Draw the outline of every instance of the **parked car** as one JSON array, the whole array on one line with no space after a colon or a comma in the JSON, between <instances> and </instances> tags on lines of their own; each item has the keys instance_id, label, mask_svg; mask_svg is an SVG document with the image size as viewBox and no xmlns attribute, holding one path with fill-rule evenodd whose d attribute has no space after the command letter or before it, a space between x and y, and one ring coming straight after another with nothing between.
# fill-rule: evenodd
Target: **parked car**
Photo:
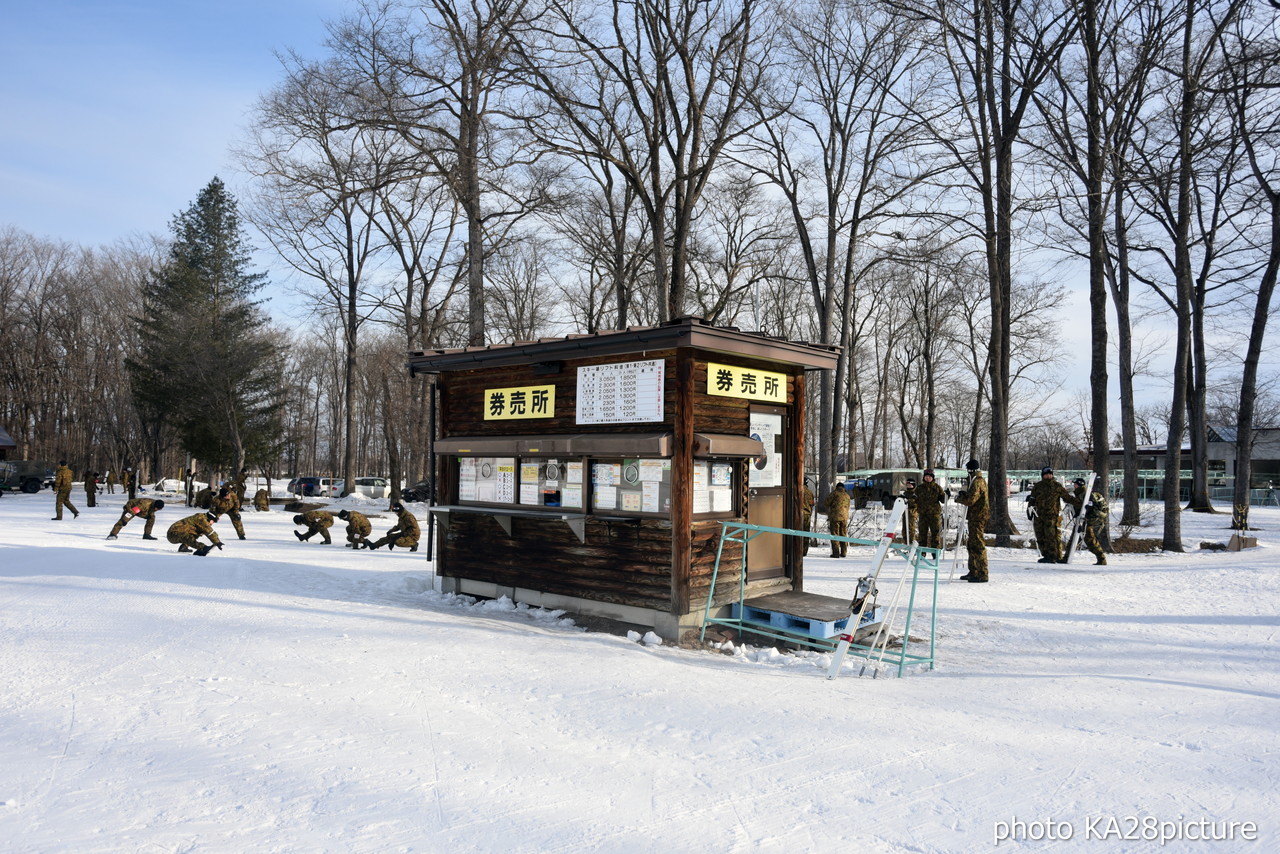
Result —
<instances>
[{"instance_id":1,"label":"parked car","mask_svg":"<svg viewBox=\"0 0 1280 854\"><path fill-rule=\"evenodd\" d=\"M433 483L428 479L424 479L419 481L411 486L401 490L401 500L411 502L427 502L432 500L433 494Z\"/></svg>"},{"instance_id":2,"label":"parked car","mask_svg":"<svg viewBox=\"0 0 1280 854\"><path fill-rule=\"evenodd\" d=\"M340 497L344 490L345 480L340 478L320 478L319 489L319 495L330 497Z\"/></svg>"},{"instance_id":3,"label":"parked car","mask_svg":"<svg viewBox=\"0 0 1280 854\"><path fill-rule=\"evenodd\" d=\"M296 478L290 482L289 489L290 493L302 497L313 497L321 495L321 478L312 476Z\"/></svg>"},{"instance_id":4,"label":"parked car","mask_svg":"<svg viewBox=\"0 0 1280 854\"><path fill-rule=\"evenodd\" d=\"M390 493L390 482L387 478L379 477L362 477L355 480L354 493L371 498L387 498Z\"/></svg>"}]
</instances>

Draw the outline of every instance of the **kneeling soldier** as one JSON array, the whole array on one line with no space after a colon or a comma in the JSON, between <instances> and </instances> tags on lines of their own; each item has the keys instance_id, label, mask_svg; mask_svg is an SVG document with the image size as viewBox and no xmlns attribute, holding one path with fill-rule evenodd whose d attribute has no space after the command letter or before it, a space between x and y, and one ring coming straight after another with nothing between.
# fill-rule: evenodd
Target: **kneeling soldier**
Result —
<instances>
[{"instance_id":1,"label":"kneeling soldier","mask_svg":"<svg viewBox=\"0 0 1280 854\"><path fill-rule=\"evenodd\" d=\"M265 512L270 509L270 497L268 491L264 488L257 491L253 499L253 505L256 511Z\"/></svg>"},{"instance_id":2,"label":"kneeling soldier","mask_svg":"<svg viewBox=\"0 0 1280 854\"><path fill-rule=\"evenodd\" d=\"M179 552L193 552L198 556L205 556L215 546L221 550L222 544L212 526L218 519L212 512L195 514L173 523L167 531L168 542L180 545ZM202 534L210 540L209 545L200 545L199 538Z\"/></svg>"},{"instance_id":3,"label":"kneeling soldier","mask_svg":"<svg viewBox=\"0 0 1280 854\"><path fill-rule=\"evenodd\" d=\"M420 536L420 528L415 516L407 510L398 502L394 502L390 509L398 514L398 519L396 525L389 529L386 535L374 543L367 543L367 548L376 549L384 545L391 551L396 546L406 547L411 551L417 551L417 547Z\"/></svg>"},{"instance_id":4,"label":"kneeling soldier","mask_svg":"<svg viewBox=\"0 0 1280 854\"><path fill-rule=\"evenodd\" d=\"M231 487L223 486L212 500L210 508L217 518L226 514L231 520L239 539L244 541L245 537L240 514L241 502Z\"/></svg>"},{"instance_id":5,"label":"kneeling soldier","mask_svg":"<svg viewBox=\"0 0 1280 854\"><path fill-rule=\"evenodd\" d=\"M331 544L329 529L334 523L334 515L328 511L312 510L294 516L293 520L296 525L306 525L308 530L306 534L295 531L295 535L299 540L304 542L317 533L322 534L324 543Z\"/></svg>"},{"instance_id":6,"label":"kneeling soldier","mask_svg":"<svg viewBox=\"0 0 1280 854\"><path fill-rule=\"evenodd\" d=\"M346 530L348 543L351 548L358 549L366 542L371 532L371 523L365 515L357 511L350 511L343 509L338 514L339 518L347 522Z\"/></svg>"},{"instance_id":7,"label":"kneeling soldier","mask_svg":"<svg viewBox=\"0 0 1280 854\"><path fill-rule=\"evenodd\" d=\"M126 502L121 518L113 527L106 539L117 539L118 535L124 526L135 517L143 517L146 521L143 537L146 540L155 540L159 538L152 536L156 512L165 506L165 502L161 499L144 498L133 501Z\"/></svg>"}]
</instances>

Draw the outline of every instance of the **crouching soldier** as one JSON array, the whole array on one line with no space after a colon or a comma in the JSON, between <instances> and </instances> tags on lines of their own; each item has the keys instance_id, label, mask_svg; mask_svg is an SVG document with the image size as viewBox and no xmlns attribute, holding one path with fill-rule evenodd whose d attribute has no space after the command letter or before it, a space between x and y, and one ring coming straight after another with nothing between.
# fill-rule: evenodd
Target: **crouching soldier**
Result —
<instances>
[{"instance_id":1,"label":"crouching soldier","mask_svg":"<svg viewBox=\"0 0 1280 854\"><path fill-rule=\"evenodd\" d=\"M270 507L270 497L267 490L264 488L257 491L253 499L253 504L255 511L264 512L269 511Z\"/></svg>"},{"instance_id":2,"label":"crouching soldier","mask_svg":"<svg viewBox=\"0 0 1280 854\"><path fill-rule=\"evenodd\" d=\"M365 515L357 511L350 511L343 509L338 514L339 518L347 522L346 533L349 547L359 549L367 541L371 531L371 522Z\"/></svg>"},{"instance_id":3,"label":"crouching soldier","mask_svg":"<svg viewBox=\"0 0 1280 854\"><path fill-rule=\"evenodd\" d=\"M167 538L170 543L179 544L179 552L193 552L198 556L205 556L215 546L221 550L222 544L212 525L218 519L212 511L192 515L173 523L168 530ZM199 538L203 535L211 541L208 545L200 545Z\"/></svg>"},{"instance_id":4,"label":"crouching soldier","mask_svg":"<svg viewBox=\"0 0 1280 854\"><path fill-rule=\"evenodd\" d=\"M240 514L241 502L231 487L223 486L212 500L210 507L211 512L217 517L225 515L230 518L239 539L244 540L245 536Z\"/></svg>"},{"instance_id":5,"label":"crouching soldier","mask_svg":"<svg viewBox=\"0 0 1280 854\"><path fill-rule=\"evenodd\" d=\"M398 514L398 521L382 538L375 542L367 543L368 548L375 549L385 545L392 551L396 545L416 552L420 535L420 529L416 517L399 502L393 502L390 509Z\"/></svg>"},{"instance_id":6,"label":"crouching soldier","mask_svg":"<svg viewBox=\"0 0 1280 854\"><path fill-rule=\"evenodd\" d=\"M324 543L328 545L332 542L329 531L334 523L334 515L328 511L312 510L292 517L294 524L307 526L307 534L295 531L295 535L299 540L304 542L317 533L322 534Z\"/></svg>"},{"instance_id":7,"label":"crouching soldier","mask_svg":"<svg viewBox=\"0 0 1280 854\"><path fill-rule=\"evenodd\" d=\"M133 501L126 502L121 518L114 525L106 539L117 539L119 533L126 524L135 517L141 517L145 519L145 525L143 539L148 540L157 540L152 534L155 521L155 513L165 506L165 502L161 499L144 498Z\"/></svg>"},{"instance_id":8,"label":"crouching soldier","mask_svg":"<svg viewBox=\"0 0 1280 854\"><path fill-rule=\"evenodd\" d=\"M196 492L194 498L194 507L208 510L212 506L213 492L211 486L207 485Z\"/></svg>"}]
</instances>

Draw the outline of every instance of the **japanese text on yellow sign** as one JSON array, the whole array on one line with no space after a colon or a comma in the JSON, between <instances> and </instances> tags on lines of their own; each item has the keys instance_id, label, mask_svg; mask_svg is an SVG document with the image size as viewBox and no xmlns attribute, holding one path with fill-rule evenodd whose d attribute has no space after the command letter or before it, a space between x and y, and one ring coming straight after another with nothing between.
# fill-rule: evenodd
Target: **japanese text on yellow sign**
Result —
<instances>
[{"instance_id":1,"label":"japanese text on yellow sign","mask_svg":"<svg viewBox=\"0 0 1280 854\"><path fill-rule=\"evenodd\" d=\"M555 404L555 385L540 386L486 389L484 404L484 420L497 420L543 418L550 418L554 416Z\"/></svg>"},{"instance_id":2,"label":"japanese text on yellow sign","mask_svg":"<svg viewBox=\"0 0 1280 854\"><path fill-rule=\"evenodd\" d=\"M759 400L786 404L786 387L784 374L712 363L708 363L708 385L707 392L712 395Z\"/></svg>"}]
</instances>

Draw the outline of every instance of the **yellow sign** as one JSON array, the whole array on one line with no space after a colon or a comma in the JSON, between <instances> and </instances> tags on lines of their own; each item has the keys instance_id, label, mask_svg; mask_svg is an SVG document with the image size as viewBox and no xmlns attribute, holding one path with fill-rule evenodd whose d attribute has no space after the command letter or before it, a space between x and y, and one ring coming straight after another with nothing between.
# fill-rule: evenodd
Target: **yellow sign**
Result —
<instances>
[{"instance_id":1,"label":"yellow sign","mask_svg":"<svg viewBox=\"0 0 1280 854\"><path fill-rule=\"evenodd\" d=\"M784 374L712 363L708 363L708 391L710 395L766 401L786 404L786 378Z\"/></svg>"},{"instance_id":2,"label":"yellow sign","mask_svg":"<svg viewBox=\"0 0 1280 854\"><path fill-rule=\"evenodd\" d=\"M554 417L555 401L555 385L544 385L540 386L486 389L484 404L484 420L496 420L546 418Z\"/></svg>"}]
</instances>

